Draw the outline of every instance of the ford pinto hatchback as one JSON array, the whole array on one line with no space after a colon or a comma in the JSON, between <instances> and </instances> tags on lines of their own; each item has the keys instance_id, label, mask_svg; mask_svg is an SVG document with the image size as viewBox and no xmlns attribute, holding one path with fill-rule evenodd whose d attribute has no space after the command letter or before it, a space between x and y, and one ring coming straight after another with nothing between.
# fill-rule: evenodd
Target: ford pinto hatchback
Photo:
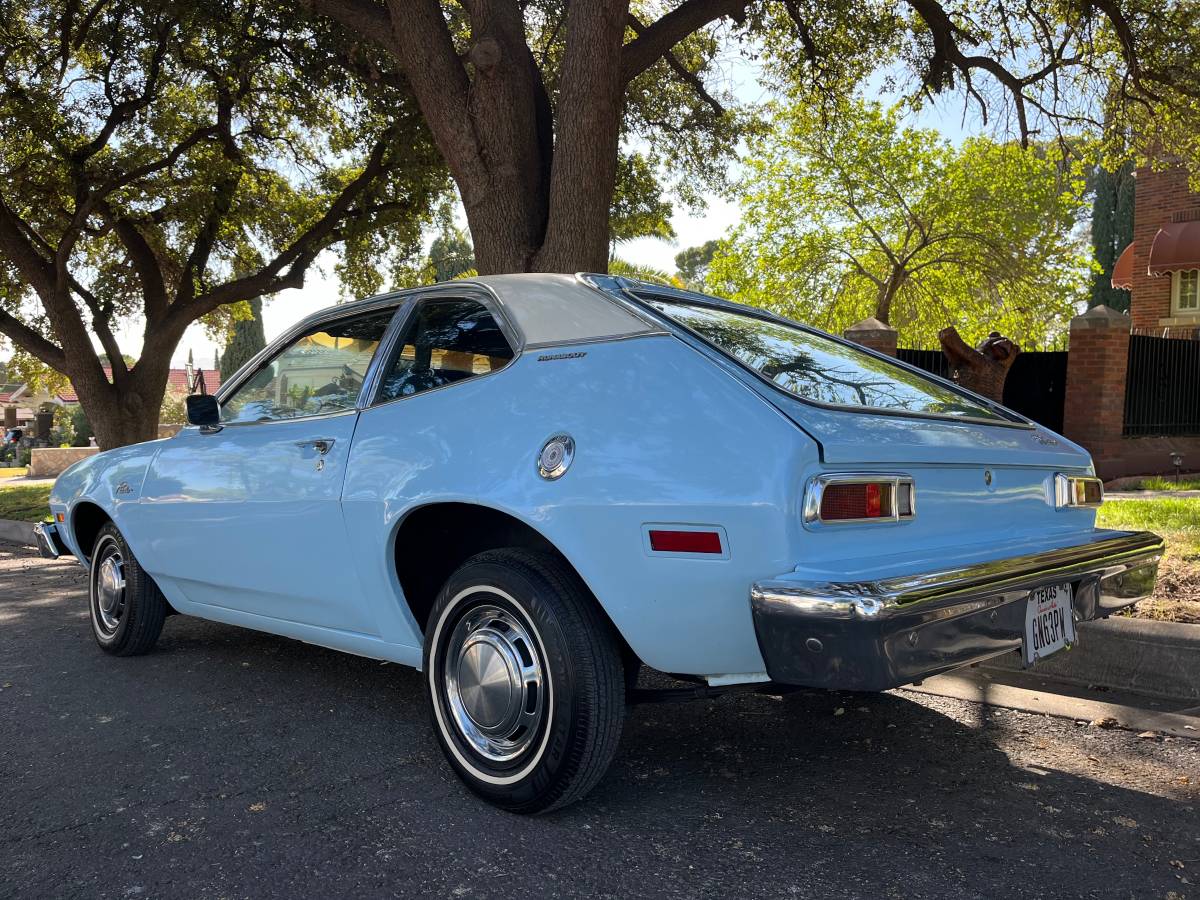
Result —
<instances>
[{"instance_id":1,"label":"ford pinto hatchback","mask_svg":"<svg viewBox=\"0 0 1200 900\"><path fill-rule=\"evenodd\" d=\"M537 812L571 803L597 784L613 756L641 664L712 689L792 686L878 692L1014 650L1030 664L1076 644L1078 622L1111 614L1151 592L1163 546L1158 536L1096 529L1102 491L1085 450L994 403L884 356L767 313L703 295L605 276L513 275L466 280L354 302L309 317L252 360L214 395L188 398L189 425L173 438L103 452L65 471L51 494L55 522L38 530L45 555L72 554L90 570L90 623L100 648L115 655L145 654L175 611L422 669L433 726L448 762L473 791L509 811Z\"/></svg>"}]
</instances>

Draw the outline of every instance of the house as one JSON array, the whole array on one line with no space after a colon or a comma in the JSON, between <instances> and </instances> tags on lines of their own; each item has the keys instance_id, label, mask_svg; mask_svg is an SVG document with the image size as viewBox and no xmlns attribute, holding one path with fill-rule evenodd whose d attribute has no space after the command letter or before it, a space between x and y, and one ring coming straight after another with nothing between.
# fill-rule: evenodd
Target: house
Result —
<instances>
[{"instance_id":1,"label":"house","mask_svg":"<svg viewBox=\"0 0 1200 900\"><path fill-rule=\"evenodd\" d=\"M1181 336L1200 327L1200 194L1190 191L1187 171L1179 167L1160 170L1144 167L1137 171L1134 210L1134 239L1122 253L1113 268L1112 286L1131 291L1130 314L1133 328L1142 333L1170 333Z\"/></svg>"},{"instance_id":2,"label":"house","mask_svg":"<svg viewBox=\"0 0 1200 900\"><path fill-rule=\"evenodd\" d=\"M55 393L34 390L26 383L9 383L0 385L0 423L5 428L19 427L33 429L37 411L51 406L73 406L78 404L78 398L74 390L69 386ZM202 382L206 393L214 393L221 384L220 372L216 369L196 369L188 367L169 369L166 392L169 397L180 399L197 390ZM105 374L111 380L111 367L105 366Z\"/></svg>"},{"instance_id":3,"label":"house","mask_svg":"<svg viewBox=\"0 0 1200 900\"><path fill-rule=\"evenodd\" d=\"M167 395L181 398L195 392L194 388L198 387L198 379L202 378L206 393L215 393L221 383L220 371L216 369L192 368L189 375L189 368L173 368L169 370L166 391ZM49 401L64 404L78 404L78 398L73 389L69 387L55 395L57 396ZM111 382L112 374L110 366L104 366L105 375Z\"/></svg>"}]
</instances>

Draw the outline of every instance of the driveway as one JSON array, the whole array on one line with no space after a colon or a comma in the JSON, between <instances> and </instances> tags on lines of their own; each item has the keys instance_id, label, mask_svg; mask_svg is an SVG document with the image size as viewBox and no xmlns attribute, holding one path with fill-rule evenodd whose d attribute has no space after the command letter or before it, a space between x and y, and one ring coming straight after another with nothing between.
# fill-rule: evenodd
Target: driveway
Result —
<instances>
[{"instance_id":1,"label":"driveway","mask_svg":"<svg viewBox=\"0 0 1200 900\"><path fill-rule=\"evenodd\" d=\"M87 623L83 571L67 561L43 562L24 548L0 544L0 895L18 897L264 897L432 895L450 897L633 896L904 897L1191 897L1200 878L1200 741L1154 738L917 694L750 696L633 708L611 773L583 803L546 817L522 818L494 811L469 795L444 764L428 727L418 672L182 616L169 619L157 651L140 659L112 659L95 648Z\"/></svg>"}]
</instances>

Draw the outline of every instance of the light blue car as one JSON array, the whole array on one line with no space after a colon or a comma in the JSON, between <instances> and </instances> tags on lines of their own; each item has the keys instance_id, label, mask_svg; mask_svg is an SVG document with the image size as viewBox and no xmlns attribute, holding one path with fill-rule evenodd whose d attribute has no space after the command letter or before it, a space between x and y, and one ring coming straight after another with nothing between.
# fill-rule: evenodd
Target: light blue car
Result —
<instances>
[{"instance_id":1,"label":"light blue car","mask_svg":"<svg viewBox=\"0 0 1200 900\"><path fill-rule=\"evenodd\" d=\"M702 295L605 276L512 275L465 280L367 299L314 314L273 343L212 396L189 397L189 425L173 438L104 452L65 471L51 494L55 523L39 530L45 555L72 554L89 569L91 623L98 645L117 656L146 653L174 611L423 669L435 731L451 765L474 791L505 809L534 813L576 801L601 778L615 751L640 664L698 684L700 691L791 686L880 691L1011 651L1031 662L1075 643L1077 622L1111 614L1151 592L1162 550L1158 536L1096 529L1102 491L1085 450L993 403L871 351L763 312Z\"/></svg>"}]
</instances>

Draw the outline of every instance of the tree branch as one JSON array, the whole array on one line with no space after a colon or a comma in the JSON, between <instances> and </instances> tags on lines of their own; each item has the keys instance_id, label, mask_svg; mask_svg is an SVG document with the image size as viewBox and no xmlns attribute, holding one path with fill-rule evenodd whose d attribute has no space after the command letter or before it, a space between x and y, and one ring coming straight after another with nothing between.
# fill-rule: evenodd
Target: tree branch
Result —
<instances>
[{"instance_id":1,"label":"tree branch","mask_svg":"<svg viewBox=\"0 0 1200 900\"><path fill-rule=\"evenodd\" d=\"M32 355L53 369L61 372L65 362L65 355L62 350L4 310L0 308L0 332L12 340L14 344Z\"/></svg>"},{"instance_id":2,"label":"tree branch","mask_svg":"<svg viewBox=\"0 0 1200 900\"><path fill-rule=\"evenodd\" d=\"M344 188L322 217L273 259L253 274L226 282L188 301L170 304L168 317L172 326L185 325L219 306L283 290L302 286L305 272L321 251L339 236L338 227L345 219L355 217L353 206L387 168L386 152L396 136L389 130L374 146L363 170Z\"/></svg>"},{"instance_id":3,"label":"tree branch","mask_svg":"<svg viewBox=\"0 0 1200 900\"><path fill-rule=\"evenodd\" d=\"M667 50L663 57L672 70L687 84L692 87L699 97L712 108L718 116L724 115L725 110L722 104L710 95L699 76L689 70L672 50ZM627 17L627 23L630 29L637 35L644 33L645 27L635 15L631 13Z\"/></svg>"},{"instance_id":4,"label":"tree branch","mask_svg":"<svg viewBox=\"0 0 1200 900\"><path fill-rule=\"evenodd\" d=\"M622 47L622 74L626 84L645 71L680 41L712 22L727 16L740 24L744 19L749 0L686 0L676 8L645 28L641 35Z\"/></svg>"}]
</instances>

